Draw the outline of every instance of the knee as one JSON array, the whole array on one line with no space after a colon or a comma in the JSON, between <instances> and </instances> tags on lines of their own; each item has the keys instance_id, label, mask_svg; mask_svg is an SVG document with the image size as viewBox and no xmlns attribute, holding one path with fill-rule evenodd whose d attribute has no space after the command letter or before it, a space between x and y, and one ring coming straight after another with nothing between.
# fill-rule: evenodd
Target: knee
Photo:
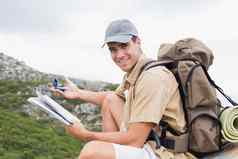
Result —
<instances>
[{"instance_id":1,"label":"knee","mask_svg":"<svg viewBox=\"0 0 238 159\"><path fill-rule=\"evenodd\" d=\"M111 105L117 102L117 101L119 97L113 92L108 92L105 96L103 102L103 107L104 109L109 107Z\"/></svg>"},{"instance_id":2,"label":"knee","mask_svg":"<svg viewBox=\"0 0 238 159\"><path fill-rule=\"evenodd\" d=\"M101 141L96 140L94 141L88 142L84 147L81 152L79 156L79 159L115 159L115 152L113 147L111 143L109 143Z\"/></svg>"},{"instance_id":3,"label":"knee","mask_svg":"<svg viewBox=\"0 0 238 159\"><path fill-rule=\"evenodd\" d=\"M80 154L79 159L94 159L96 157L97 153L98 145L98 141L91 141L87 143L83 148Z\"/></svg>"},{"instance_id":4,"label":"knee","mask_svg":"<svg viewBox=\"0 0 238 159\"><path fill-rule=\"evenodd\" d=\"M104 100L108 102L113 102L117 100L118 100L119 97L117 96L115 92L110 91L108 92L107 93Z\"/></svg>"}]
</instances>

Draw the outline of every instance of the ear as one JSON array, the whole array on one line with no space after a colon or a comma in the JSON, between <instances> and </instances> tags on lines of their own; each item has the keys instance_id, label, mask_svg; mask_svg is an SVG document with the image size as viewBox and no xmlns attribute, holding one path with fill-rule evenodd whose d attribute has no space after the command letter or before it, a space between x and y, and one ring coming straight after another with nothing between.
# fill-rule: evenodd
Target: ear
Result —
<instances>
[{"instance_id":1,"label":"ear","mask_svg":"<svg viewBox=\"0 0 238 159\"><path fill-rule=\"evenodd\" d=\"M136 43L140 45L141 45L141 39L138 37L137 36Z\"/></svg>"},{"instance_id":2,"label":"ear","mask_svg":"<svg viewBox=\"0 0 238 159\"><path fill-rule=\"evenodd\" d=\"M132 39L133 43L140 45L141 45L141 41L139 37L135 36L133 36Z\"/></svg>"}]
</instances>

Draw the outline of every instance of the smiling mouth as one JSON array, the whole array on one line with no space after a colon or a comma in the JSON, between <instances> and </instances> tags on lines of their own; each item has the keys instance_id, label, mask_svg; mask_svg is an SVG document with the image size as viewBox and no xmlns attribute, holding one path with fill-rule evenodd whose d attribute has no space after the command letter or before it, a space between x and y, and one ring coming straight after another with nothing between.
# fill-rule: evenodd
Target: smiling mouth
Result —
<instances>
[{"instance_id":1,"label":"smiling mouth","mask_svg":"<svg viewBox=\"0 0 238 159\"><path fill-rule=\"evenodd\" d=\"M119 61L118 64L123 66L127 64L127 61Z\"/></svg>"}]
</instances>

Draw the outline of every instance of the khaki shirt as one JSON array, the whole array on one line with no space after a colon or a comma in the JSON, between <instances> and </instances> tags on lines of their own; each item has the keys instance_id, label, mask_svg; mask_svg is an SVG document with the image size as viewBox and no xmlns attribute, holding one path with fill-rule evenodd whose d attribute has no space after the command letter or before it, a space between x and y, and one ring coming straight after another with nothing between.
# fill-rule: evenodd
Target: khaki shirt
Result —
<instances>
[{"instance_id":1,"label":"khaki shirt","mask_svg":"<svg viewBox=\"0 0 238 159\"><path fill-rule=\"evenodd\" d=\"M138 76L141 69L149 60L143 53L139 59L137 63L134 67L131 72L126 74L121 85L117 88L116 93L118 96L125 98L125 103L123 113L123 117L122 122L120 127L120 131L127 131L128 127L130 123L141 122L148 122L158 124L161 119L167 122L173 128L180 132L184 132L186 122L184 116L184 112L182 106L177 83L175 78L173 74L163 66L155 67L143 72L138 78ZM193 157L188 153L174 153L161 146L161 148L155 150L153 144L150 143L156 154L162 159L177 159L179 156L179 159L187 159Z\"/></svg>"}]
</instances>

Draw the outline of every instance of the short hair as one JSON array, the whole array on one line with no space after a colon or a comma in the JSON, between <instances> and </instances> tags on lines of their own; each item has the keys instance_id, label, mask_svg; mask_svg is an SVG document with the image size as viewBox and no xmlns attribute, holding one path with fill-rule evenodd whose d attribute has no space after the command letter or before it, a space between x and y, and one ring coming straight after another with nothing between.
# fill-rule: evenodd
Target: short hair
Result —
<instances>
[{"instance_id":1,"label":"short hair","mask_svg":"<svg viewBox=\"0 0 238 159\"><path fill-rule=\"evenodd\" d=\"M134 43L138 37L138 36L133 35L131 39Z\"/></svg>"}]
</instances>

